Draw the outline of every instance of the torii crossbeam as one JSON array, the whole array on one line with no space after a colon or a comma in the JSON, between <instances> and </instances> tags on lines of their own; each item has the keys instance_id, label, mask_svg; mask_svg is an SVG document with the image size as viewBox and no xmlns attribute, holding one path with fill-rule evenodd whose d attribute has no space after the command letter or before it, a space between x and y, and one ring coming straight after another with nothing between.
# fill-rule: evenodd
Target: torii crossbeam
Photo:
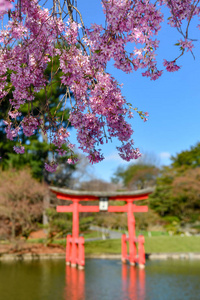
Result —
<instances>
[{"instance_id":1,"label":"torii crossbeam","mask_svg":"<svg viewBox=\"0 0 200 300\"><path fill-rule=\"evenodd\" d=\"M72 204L68 205L57 206L57 212L73 212L72 236L68 235L67 239L66 254L66 263L74 267L78 264L79 268L84 267L85 262L84 255L84 238L79 236L79 212L98 212L102 211L113 212L127 212L129 238L122 234L122 261L124 262L128 259L131 265L135 265L136 261L139 265L144 266L145 262L144 243L144 237L140 236L137 240L135 232L135 223L134 212L148 212L148 207L144 205L138 206L133 203L135 201L148 199L149 194L153 192L152 188L142 190L125 192L98 192L80 191L51 187L51 191L55 193L58 199L73 201ZM126 201L126 204L122 206L108 206L108 201L110 200ZM94 201L99 200L99 206L85 206L79 203L81 201ZM129 255L127 255L126 244L129 240ZM137 254L136 242L138 242L139 254L139 258Z\"/></svg>"}]
</instances>

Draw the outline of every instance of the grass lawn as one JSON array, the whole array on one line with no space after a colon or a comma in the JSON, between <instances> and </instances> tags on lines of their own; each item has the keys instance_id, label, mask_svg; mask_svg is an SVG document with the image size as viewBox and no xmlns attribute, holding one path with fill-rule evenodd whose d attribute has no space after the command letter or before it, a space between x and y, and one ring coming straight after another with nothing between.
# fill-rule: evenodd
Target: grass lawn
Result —
<instances>
[{"instance_id":1,"label":"grass lawn","mask_svg":"<svg viewBox=\"0 0 200 300\"><path fill-rule=\"evenodd\" d=\"M101 232L95 231L88 231L84 233L83 234L83 235L85 239L92 238L98 238L102 236Z\"/></svg>"},{"instance_id":2,"label":"grass lawn","mask_svg":"<svg viewBox=\"0 0 200 300\"><path fill-rule=\"evenodd\" d=\"M157 253L170 252L200 252L200 237L193 236L189 237L183 236L185 237L177 236L155 236L151 237L145 237L145 252L148 253L159 252ZM121 240L104 240L100 241L86 242L85 245L85 254L99 254L103 253L120 254L121 252Z\"/></svg>"},{"instance_id":3,"label":"grass lawn","mask_svg":"<svg viewBox=\"0 0 200 300\"><path fill-rule=\"evenodd\" d=\"M189 236L191 237L183 236L184 237L178 236L169 236L162 235L158 236L150 236L152 237L145 236L145 253L160 253L169 252L167 253L176 252L200 252L200 236ZM115 254L121 254L121 239L112 240L108 240L104 240L85 242L85 254L100 254L104 253ZM54 240L53 244L59 244L65 246L66 244L66 238ZM93 232L89 232L83 235L86 238L96 237L99 233ZM30 243L44 243L46 239L32 239L27 241Z\"/></svg>"},{"instance_id":4,"label":"grass lawn","mask_svg":"<svg viewBox=\"0 0 200 300\"><path fill-rule=\"evenodd\" d=\"M146 231L137 231L136 229L136 234L137 236L141 234L142 235L145 237L149 237L150 235L150 237L159 236L169 236L169 233L168 232L154 231L148 231L150 232Z\"/></svg>"},{"instance_id":5,"label":"grass lawn","mask_svg":"<svg viewBox=\"0 0 200 300\"><path fill-rule=\"evenodd\" d=\"M119 254L121 253L121 241L120 239L114 240L113 239L111 240L107 239L109 240L102 240L89 242L85 242L85 253L88 254L100 254L104 253Z\"/></svg>"},{"instance_id":6,"label":"grass lawn","mask_svg":"<svg viewBox=\"0 0 200 300\"><path fill-rule=\"evenodd\" d=\"M200 252L200 237L194 236L189 237L185 236L181 237L182 236L161 236L159 237L146 237L145 240L145 249L146 253L159 252Z\"/></svg>"}]
</instances>

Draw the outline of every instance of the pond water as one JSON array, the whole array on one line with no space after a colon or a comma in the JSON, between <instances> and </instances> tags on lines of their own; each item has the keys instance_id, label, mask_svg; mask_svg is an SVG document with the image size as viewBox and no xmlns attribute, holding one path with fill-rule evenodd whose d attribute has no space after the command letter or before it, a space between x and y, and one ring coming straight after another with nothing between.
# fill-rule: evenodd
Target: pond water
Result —
<instances>
[{"instance_id":1,"label":"pond water","mask_svg":"<svg viewBox=\"0 0 200 300\"><path fill-rule=\"evenodd\" d=\"M3 300L113 300L195 300L200 300L200 261L173 260L161 261L147 261L145 270L141 270L135 267L131 267L123 264L118 260L86 259L86 270L78 270L65 266L64 260L31 261L29 262L0 262L0 299Z\"/></svg>"}]
</instances>

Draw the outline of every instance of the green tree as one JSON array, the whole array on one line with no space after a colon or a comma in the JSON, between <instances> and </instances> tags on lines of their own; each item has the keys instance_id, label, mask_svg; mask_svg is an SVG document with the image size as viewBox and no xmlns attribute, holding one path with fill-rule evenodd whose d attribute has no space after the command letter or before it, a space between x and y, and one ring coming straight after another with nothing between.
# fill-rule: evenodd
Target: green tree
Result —
<instances>
[{"instance_id":1,"label":"green tree","mask_svg":"<svg viewBox=\"0 0 200 300\"><path fill-rule=\"evenodd\" d=\"M188 168L193 168L200 167L200 143L198 143L194 146L191 146L190 150L187 150L183 151L175 156L172 156L171 158L172 162L172 166L176 168L181 168L179 167Z\"/></svg>"},{"instance_id":2,"label":"green tree","mask_svg":"<svg viewBox=\"0 0 200 300\"><path fill-rule=\"evenodd\" d=\"M176 175L176 171L170 167L163 167L162 171L161 172L161 176L157 178L157 182L155 192L149 196L150 202L150 207L161 216L163 217L167 215L173 215L174 213L174 206L176 206L176 201L174 198L172 187L173 182Z\"/></svg>"},{"instance_id":3,"label":"green tree","mask_svg":"<svg viewBox=\"0 0 200 300\"><path fill-rule=\"evenodd\" d=\"M135 164L130 165L126 168L119 167L115 173L113 178L112 180L113 182L117 182L122 181L124 186L130 190L136 190L154 186L156 182L156 179L159 173L159 169L156 166L147 164L139 163Z\"/></svg>"},{"instance_id":4,"label":"green tree","mask_svg":"<svg viewBox=\"0 0 200 300\"><path fill-rule=\"evenodd\" d=\"M193 166L184 169L182 166L176 169L172 163L172 166L163 168L161 175L157 180L156 189L154 193L150 195L150 207L155 211L161 216L168 220L178 220L183 223L189 223L194 222L200 220L200 183L199 185L200 177L200 167L193 168Z\"/></svg>"},{"instance_id":5,"label":"green tree","mask_svg":"<svg viewBox=\"0 0 200 300\"><path fill-rule=\"evenodd\" d=\"M27 165L30 167L33 177L46 182L55 184L58 178L59 180L58 186L66 185L71 175L75 168L74 166L70 166L65 163L66 156L58 159L60 166L59 170L56 175L54 174L50 174L44 170L44 162L47 162L51 158L50 153L50 147L47 143L47 136L43 135L38 131L32 136L28 137L19 133L20 140L25 146L25 155L16 154L13 150L13 146L16 145L17 140L11 141L6 138L4 119L5 119L10 108L9 100L12 96L11 91L0 107L0 155L1 159L0 163L2 171L11 167L16 169L20 169ZM49 82L49 85L44 89L37 93L35 99L32 103L26 104L22 107L22 115L16 119L18 122L28 115L30 110L34 116L38 116L39 112L44 126L48 126L48 114L52 116L56 113L57 117L62 117L64 127L68 126L70 127L68 120L69 114L69 110L64 110L61 104L61 99L66 93L66 89L61 86L60 76L62 76L61 71L58 71L58 63L57 60L49 62L45 75ZM51 103L48 113L45 110L47 102ZM54 155L57 156L56 152Z\"/></svg>"},{"instance_id":6,"label":"green tree","mask_svg":"<svg viewBox=\"0 0 200 300\"><path fill-rule=\"evenodd\" d=\"M160 176L157 181L156 189L154 193L150 195L150 202L151 208L155 210L161 216L172 220L174 217L184 223L197 221L199 219L200 207L200 143L198 143L194 146L191 146L189 150L185 150L170 158L172 161L171 166L163 168Z\"/></svg>"}]
</instances>

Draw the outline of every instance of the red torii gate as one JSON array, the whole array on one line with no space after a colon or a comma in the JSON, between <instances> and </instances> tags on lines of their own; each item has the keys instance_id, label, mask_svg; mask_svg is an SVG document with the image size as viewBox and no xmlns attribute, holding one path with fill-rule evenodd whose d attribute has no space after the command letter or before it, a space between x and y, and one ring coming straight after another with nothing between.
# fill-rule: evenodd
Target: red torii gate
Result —
<instances>
[{"instance_id":1,"label":"red torii gate","mask_svg":"<svg viewBox=\"0 0 200 300\"><path fill-rule=\"evenodd\" d=\"M66 189L51 187L51 191L55 193L58 199L73 201L71 205L57 206L57 212L72 212L73 214L72 235L67 235L66 256L66 264L71 264L71 267L76 267L77 263L79 268L84 268L85 263L84 246L84 237L79 237L79 212L98 212L102 211L113 212L127 212L128 226L128 231L129 235L127 238L125 234L122 235L122 262L125 263L128 259L131 265L138 263L140 267L144 267L145 263L144 238L141 234L138 238L136 238L135 229L135 223L134 212L148 212L148 206L138 206L133 203L135 201L148 199L149 194L153 192L152 188L135 191L123 192L98 192L78 191ZM108 206L108 200L126 201L126 204L122 206ZM79 203L81 201L94 201L99 199L99 206L85 206ZM129 255L127 255L127 242L129 242ZM136 243L138 243L138 256L137 254L137 250Z\"/></svg>"}]
</instances>

